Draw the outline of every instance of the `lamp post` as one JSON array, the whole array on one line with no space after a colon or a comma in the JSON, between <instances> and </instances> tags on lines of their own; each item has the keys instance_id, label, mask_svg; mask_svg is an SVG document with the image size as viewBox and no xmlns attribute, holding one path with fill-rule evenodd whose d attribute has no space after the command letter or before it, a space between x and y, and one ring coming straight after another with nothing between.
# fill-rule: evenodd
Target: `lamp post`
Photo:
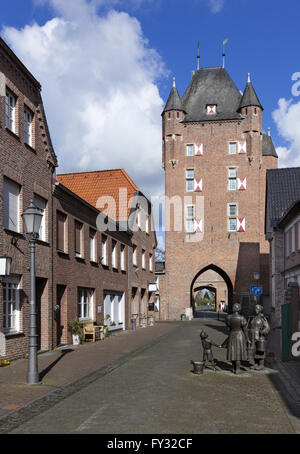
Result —
<instances>
[{"instance_id":1,"label":"lamp post","mask_svg":"<svg viewBox=\"0 0 300 454\"><path fill-rule=\"evenodd\" d=\"M35 245L36 241L39 237L39 232L43 215L42 211L34 205L33 201L31 200L29 207L22 215L25 232L29 237L30 249L30 312L29 335L29 353L27 377L27 384L38 384L39 381L37 354L37 340L38 336L37 331L37 320L36 301L35 278Z\"/></svg>"}]
</instances>

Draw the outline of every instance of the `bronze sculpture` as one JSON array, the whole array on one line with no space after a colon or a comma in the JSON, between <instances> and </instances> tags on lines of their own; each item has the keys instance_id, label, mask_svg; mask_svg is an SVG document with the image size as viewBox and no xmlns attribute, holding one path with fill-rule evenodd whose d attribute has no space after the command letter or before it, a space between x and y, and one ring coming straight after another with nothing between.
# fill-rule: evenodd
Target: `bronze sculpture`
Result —
<instances>
[{"instance_id":1,"label":"bronze sculpture","mask_svg":"<svg viewBox=\"0 0 300 454\"><path fill-rule=\"evenodd\" d=\"M236 303L233 306L233 313L227 316L226 323L230 330L230 334L226 343L227 345L227 360L232 362L233 366L233 372L237 374L241 373L240 367L241 361L247 361L248 357L247 352L247 343L249 343L248 335L246 330L247 322L244 316L238 313L242 310L240 304Z\"/></svg>"},{"instance_id":2,"label":"bronze sculpture","mask_svg":"<svg viewBox=\"0 0 300 454\"><path fill-rule=\"evenodd\" d=\"M264 370L264 362L266 351L266 342L267 336L270 330L270 326L266 318L263 313L263 307L258 304L255 307L255 317L251 320L250 325L250 329L252 345L252 348L255 364L251 367L256 370Z\"/></svg>"},{"instance_id":3,"label":"bronze sculpture","mask_svg":"<svg viewBox=\"0 0 300 454\"><path fill-rule=\"evenodd\" d=\"M207 333L203 330L200 331L200 336L202 344L203 350L203 358L204 368L206 364L206 361L210 361L211 364L215 371L220 370L217 365L213 356L212 350L212 346L215 346L219 348L222 346L218 345L212 341Z\"/></svg>"}]
</instances>

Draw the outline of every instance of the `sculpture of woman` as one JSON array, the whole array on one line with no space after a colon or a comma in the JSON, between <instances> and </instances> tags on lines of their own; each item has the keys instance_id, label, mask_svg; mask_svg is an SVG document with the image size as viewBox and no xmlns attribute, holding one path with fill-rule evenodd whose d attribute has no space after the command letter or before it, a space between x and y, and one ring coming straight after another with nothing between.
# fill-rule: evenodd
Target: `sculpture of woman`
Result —
<instances>
[{"instance_id":1,"label":"sculpture of woman","mask_svg":"<svg viewBox=\"0 0 300 454\"><path fill-rule=\"evenodd\" d=\"M255 313L256 313L255 317L251 320L250 324L250 328L252 335L253 350L255 353L254 358L255 362L254 369L259 370L264 369L264 363L266 348L266 338L270 330L269 324L266 318L263 313L263 307L258 304L255 307Z\"/></svg>"},{"instance_id":2,"label":"sculpture of woman","mask_svg":"<svg viewBox=\"0 0 300 454\"><path fill-rule=\"evenodd\" d=\"M241 372L240 367L241 361L247 361L248 358L247 353L247 348L246 342L249 342L246 329L247 323L246 318L239 313L241 309L240 304L236 303L233 306L233 313L227 316L226 323L230 330L230 332L227 344L227 360L232 362L233 366L233 373L238 374Z\"/></svg>"}]
</instances>

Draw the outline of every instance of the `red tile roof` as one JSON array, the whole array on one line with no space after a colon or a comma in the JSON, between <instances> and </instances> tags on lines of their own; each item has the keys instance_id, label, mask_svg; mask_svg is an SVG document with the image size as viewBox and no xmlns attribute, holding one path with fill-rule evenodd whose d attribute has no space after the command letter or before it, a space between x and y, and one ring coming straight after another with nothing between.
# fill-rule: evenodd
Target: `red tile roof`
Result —
<instances>
[{"instance_id":1,"label":"red tile roof","mask_svg":"<svg viewBox=\"0 0 300 454\"><path fill-rule=\"evenodd\" d=\"M62 174L56 176L57 181L79 196L91 205L97 208L114 220L127 220L130 212L130 200L139 189L123 169L112 169L114 170L95 171L74 173ZM115 202L115 210L113 202L106 206L99 204L99 197L111 197ZM124 196L120 197L120 190L128 195L126 200Z\"/></svg>"}]
</instances>

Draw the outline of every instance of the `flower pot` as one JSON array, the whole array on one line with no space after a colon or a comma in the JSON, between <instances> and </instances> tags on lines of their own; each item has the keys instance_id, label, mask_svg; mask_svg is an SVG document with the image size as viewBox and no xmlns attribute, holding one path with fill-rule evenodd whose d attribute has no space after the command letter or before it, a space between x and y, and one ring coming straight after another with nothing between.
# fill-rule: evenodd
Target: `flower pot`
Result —
<instances>
[{"instance_id":1,"label":"flower pot","mask_svg":"<svg viewBox=\"0 0 300 454\"><path fill-rule=\"evenodd\" d=\"M151 317L148 317L148 322L149 326L153 326L154 324L154 320L153 316L149 316Z\"/></svg>"},{"instance_id":2,"label":"flower pot","mask_svg":"<svg viewBox=\"0 0 300 454\"><path fill-rule=\"evenodd\" d=\"M141 328L145 328L147 325L147 318L143 318L145 317L141 318L140 319L140 326Z\"/></svg>"},{"instance_id":3,"label":"flower pot","mask_svg":"<svg viewBox=\"0 0 300 454\"><path fill-rule=\"evenodd\" d=\"M191 364L192 364L194 368L193 373L198 375L202 375L203 373L204 366L204 362L195 362L192 360L191 359Z\"/></svg>"}]
</instances>

